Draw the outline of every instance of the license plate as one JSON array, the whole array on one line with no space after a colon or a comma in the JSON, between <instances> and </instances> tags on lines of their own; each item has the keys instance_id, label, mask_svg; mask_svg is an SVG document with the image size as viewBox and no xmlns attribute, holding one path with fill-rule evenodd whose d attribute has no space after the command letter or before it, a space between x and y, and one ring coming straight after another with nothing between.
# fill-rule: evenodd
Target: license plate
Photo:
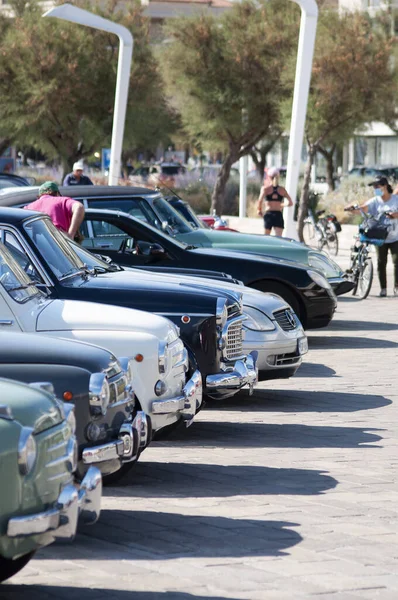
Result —
<instances>
[{"instance_id":1,"label":"license plate","mask_svg":"<svg viewBox=\"0 0 398 600\"><path fill-rule=\"evenodd\" d=\"M308 351L308 340L305 336L305 338L300 338L298 341L298 351L299 355L302 355L307 353Z\"/></svg>"}]
</instances>

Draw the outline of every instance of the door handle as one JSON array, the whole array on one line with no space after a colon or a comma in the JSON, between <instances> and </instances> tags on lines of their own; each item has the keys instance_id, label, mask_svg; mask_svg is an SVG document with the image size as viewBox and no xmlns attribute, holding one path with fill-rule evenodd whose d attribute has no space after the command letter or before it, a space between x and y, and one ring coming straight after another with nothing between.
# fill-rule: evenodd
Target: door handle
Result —
<instances>
[{"instance_id":1,"label":"door handle","mask_svg":"<svg viewBox=\"0 0 398 600\"><path fill-rule=\"evenodd\" d=\"M9 326L13 325L14 321L12 320L0 320L0 326Z\"/></svg>"}]
</instances>

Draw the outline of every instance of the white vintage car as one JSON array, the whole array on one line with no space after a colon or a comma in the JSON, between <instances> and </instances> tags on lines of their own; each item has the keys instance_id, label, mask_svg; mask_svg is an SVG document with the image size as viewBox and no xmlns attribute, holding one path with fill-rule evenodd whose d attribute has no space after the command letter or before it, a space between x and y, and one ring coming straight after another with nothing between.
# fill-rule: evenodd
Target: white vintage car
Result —
<instances>
[{"instance_id":1,"label":"white vintage car","mask_svg":"<svg viewBox=\"0 0 398 600\"><path fill-rule=\"evenodd\" d=\"M188 380L188 356L177 327L166 318L129 308L69 300L51 300L38 289L12 257L4 245L0 243L0 330L15 331L35 332L50 336L79 340L105 347L117 355L130 357L129 368L137 400L149 418L154 432L182 420L189 426L202 401L202 384L200 372L195 370Z\"/></svg>"}]
</instances>

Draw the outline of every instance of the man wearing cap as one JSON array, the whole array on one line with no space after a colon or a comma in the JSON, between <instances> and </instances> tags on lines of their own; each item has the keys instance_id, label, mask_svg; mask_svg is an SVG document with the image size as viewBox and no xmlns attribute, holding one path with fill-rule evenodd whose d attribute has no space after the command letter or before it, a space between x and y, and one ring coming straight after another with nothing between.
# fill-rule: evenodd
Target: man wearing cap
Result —
<instances>
[{"instance_id":1,"label":"man wearing cap","mask_svg":"<svg viewBox=\"0 0 398 600\"><path fill-rule=\"evenodd\" d=\"M93 185L93 183L88 176L83 175L83 167L84 167L82 162L79 161L74 163L73 167L73 171L64 177L63 186L84 185Z\"/></svg>"},{"instance_id":2,"label":"man wearing cap","mask_svg":"<svg viewBox=\"0 0 398 600\"><path fill-rule=\"evenodd\" d=\"M373 187L375 195L361 206L357 207L350 206L346 208L357 210L361 210L378 219L383 213L385 216L383 224L388 230L388 234L383 245L376 247L378 262L378 274L380 285L380 290L379 297L387 297L387 283L386 270L389 250L392 257L394 268L394 296L398 296L398 195L394 194L387 178L383 177L378 177L368 185Z\"/></svg>"},{"instance_id":3,"label":"man wearing cap","mask_svg":"<svg viewBox=\"0 0 398 600\"><path fill-rule=\"evenodd\" d=\"M56 228L67 234L71 239L75 238L83 221L85 213L83 205L79 202L68 197L61 196L59 190L58 186L55 182L47 181L40 187L37 200L24 207L26 209L46 213L50 217Z\"/></svg>"}]
</instances>

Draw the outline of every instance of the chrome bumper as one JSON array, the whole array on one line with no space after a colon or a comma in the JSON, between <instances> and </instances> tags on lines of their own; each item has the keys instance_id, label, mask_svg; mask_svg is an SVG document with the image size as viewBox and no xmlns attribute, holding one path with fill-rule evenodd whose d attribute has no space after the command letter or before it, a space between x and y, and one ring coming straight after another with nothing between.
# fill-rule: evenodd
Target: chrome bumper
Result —
<instances>
[{"instance_id":1,"label":"chrome bumper","mask_svg":"<svg viewBox=\"0 0 398 600\"><path fill-rule=\"evenodd\" d=\"M202 402L202 379L201 374L197 369L188 382L187 382L182 391L182 395L175 398L153 401L152 406L152 412L155 414L166 414L178 412L186 423L190 424Z\"/></svg>"},{"instance_id":2,"label":"chrome bumper","mask_svg":"<svg viewBox=\"0 0 398 600\"><path fill-rule=\"evenodd\" d=\"M122 463L129 462L137 459L141 450L145 448L149 442L149 428L146 414L142 411L138 411L132 423L127 421L122 424L119 432L118 439L101 445L87 448L83 450L82 459L84 464L96 464L100 469L108 474L116 471L121 467Z\"/></svg>"},{"instance_id":3,"label":"chrome bumper","mask_svg":"<svg viewBox=\"0 0 398 600\"><path fill-rule=\"evenodd\" d=\"M222 399L233 395L243 387L249 385L251 395L254 385L257 381L257 371L255 357L250 353L245 359L236 361L232 366L227 365L225 371L212 375L206 376L206 392L208 396L214 399Z\"/></svg>"},{"instance_id":4,"label":"chrome bumper","mask_svg":"<svg viewBox=\"0 0 398 600\"><path fill-rule=\"evenodd\" d=\"M20 538L46 535L45 543L62 540L69 541L73 539L76 533L78 521L88 524L95 523L99 517L102 491L102 479L100 471L94 467L90 467L82 482L79 490L72 484L66 485L61 492L53 508L43 512L20 517L10 518L7 528L7 536L11 538ZM36 542L41 546L41 539Z\"/></svg>"}]
</instances>

